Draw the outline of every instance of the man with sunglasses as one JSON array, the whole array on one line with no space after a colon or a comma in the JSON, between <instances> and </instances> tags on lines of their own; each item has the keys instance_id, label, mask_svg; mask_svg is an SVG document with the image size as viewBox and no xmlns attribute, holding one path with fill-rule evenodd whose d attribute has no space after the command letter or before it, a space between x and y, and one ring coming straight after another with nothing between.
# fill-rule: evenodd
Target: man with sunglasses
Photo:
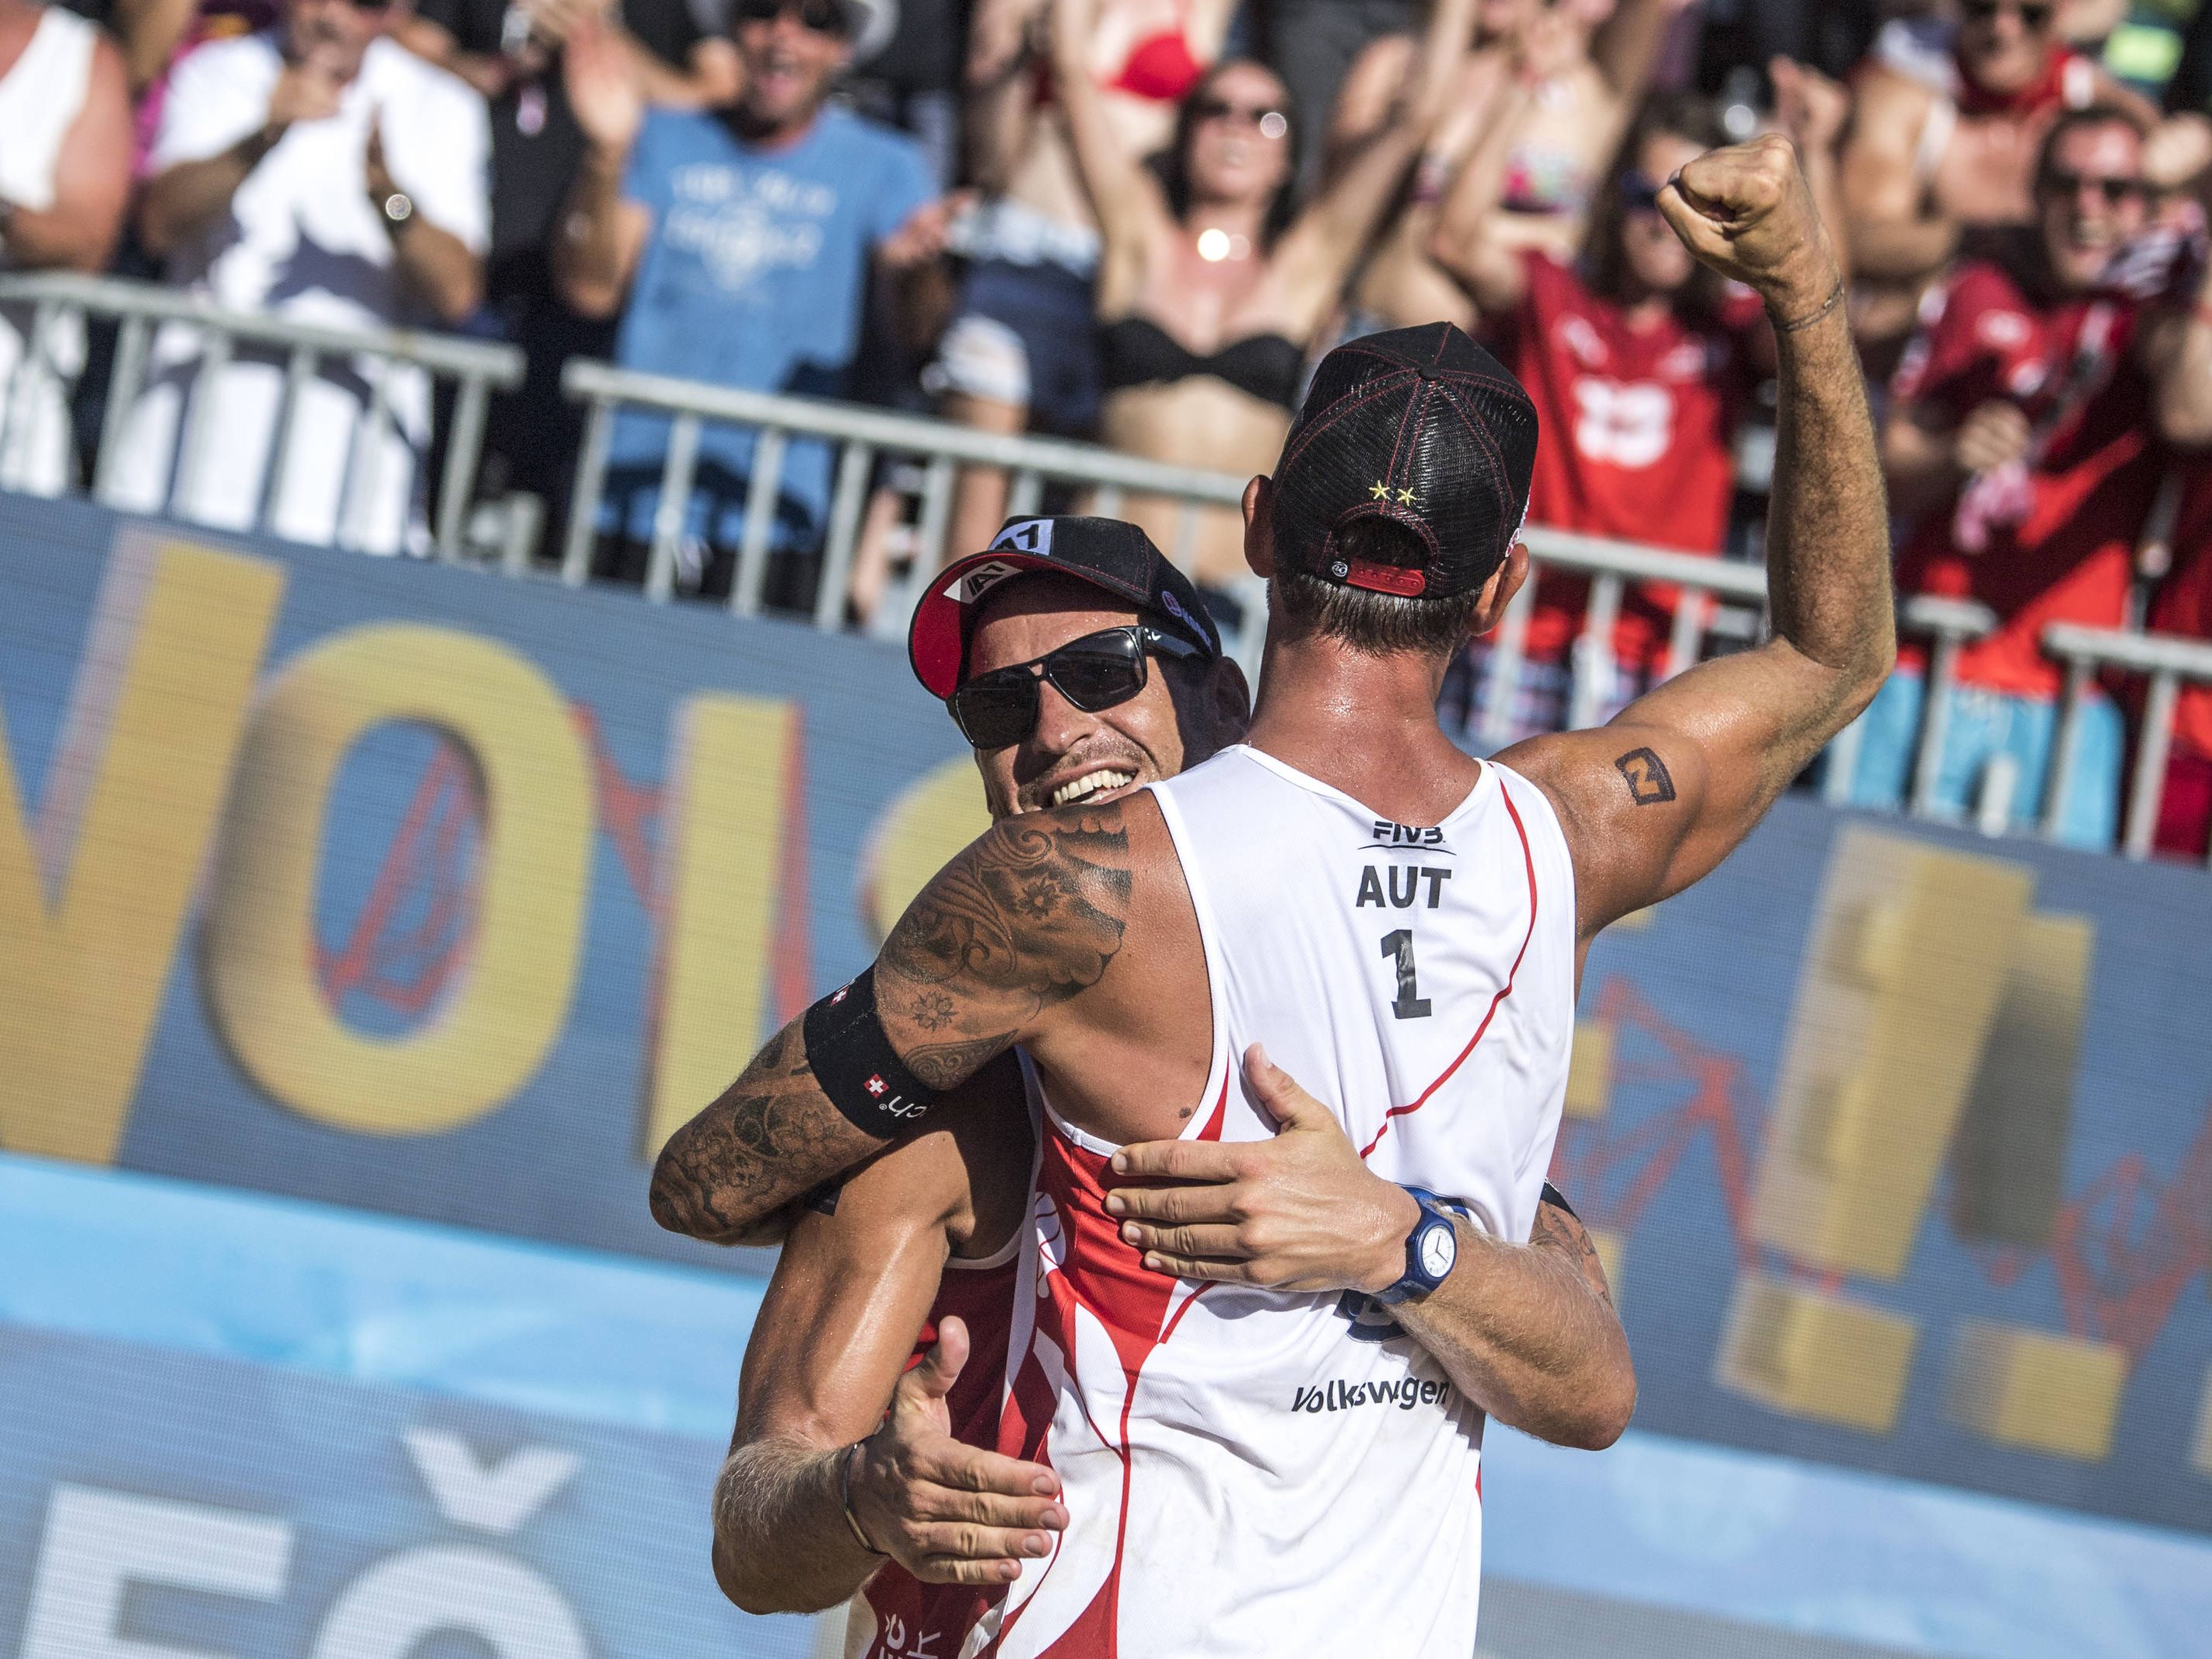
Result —
<instances>
[{"instance_id":1,"label":"man with sunglasses","mask_svg":"<svg viewBox=\"0 0 2212 1659\"><path fill-rule=\"evenodd\" d=\"M459 325L478 305L488 235L488 123L483 99L459 80L414 56L386 33L398 10L382 0L286 0L279 23L264 33L207 43L182 58L169 76L139 213L145 243L167 259L168 278L228 308L357 327ZM428 441L430 387L420 371L393 364L380 377L375 402L394 417L386 429L360 435L372 398L349 360L332 356L288 399L284 362L240 356L209 376L187 373L202 344L195 331L176 323L157 333L147 385L118 444L118 490L134 510L179 509L201 521L246 529L256 522L266 495L275 532L295 539L397 552L413 528L416 459ZM221 439L198 456L197 499L170 501L177 438L188 385L193 410ZM279 410L289 407L282 487L269 489Z\"/></svg>"},{"instance_id":2,"label":"man with sunglasses","mask_svg":"<svg viewBox=\"0 0 2212 1659\"><path fill-rule=\"evenodd\" d=\"M1018 1063L1007 1055L968 1082L952 1127L891 1149L793 1225L753 1330L732 1455L717 1485L715 1564L726 1591L750 1611L810 1611L855 1593L856 1653L956 1652L1020 1565L1064 1519L1042 1467L994 1454L1017 1287L1015 1234L1026 1210L1032 1145ZM1011 521L989 550L957 561L934 580L910 635L917 672L971 741L992 814L1004 820L1079 799L1108 802L1196 764L1245 733L1248 695L1194 588L1136 527L1099 519ZM1515 1374L1486 1404L1501 1421L1553 1442L1593 1446L1617 1436L1634 1399L1633 1367L1589 1237L1562 1198L1547 1187L1529 1248L1499 1253L1496 1314L1462 1337ZM1340 1123L1279 1073L1259 1079L1272 1115L1289 1125L1234 1196L1270 1244L1254 1268L1273 1279L1314 1269L1356 1279L1364 1257L1402 1255L1402 1245Z\"/></svg>"},{"instance_id":3,"label":"man with sunglasses","mask_svg":"<svg viewBox=\"0 0 2212 1659\"><path fill-rule=\"evenodd\" d=\"M1149 789L1004 821L939 872L895 927L873 966L798 1019L662 1152L651 1192L657 1218L693 1236L728 1237L885 1146L938 1127L940 1099L1016 1044L1043 1127L1000 1450L1051 1463L1067 1527L1009 1589L993 1638L1001 1655L1334 1653L1463 1657L1473 1648L1480 1565L1480 1401L1497 1380L1455 1334L1480 1322L1498 1252L1529 1237L1565 1095L1577 976L1595 933L1710 872L1820 748L1871 698L1894 658L1886 507L1837 264L1789 143L1777 137L1696 157L1662 188L1661 210L1699 258L1759 293L1778 337L1780 434L1768 548L1773 638L1672 679L1602 730L1539 738L1485 763L1455 749L1437 722L1435 696L1461 641L1496 623L1528 570L1517 538L1538 436L1533 406L1505 370L1445 325L1353 341L1324 359L1276 471L1246 490L1249 560L1271 584L1265 682L1248 741ZM1401 1251L1338 1273L1261 1269L1236 1194L1279 1127L1261 1038L1345 1127ZM916 666L932 678L953 654L917 640ZM1012 640L1003 667L1038 654Z\"/></svg>"},{"instance_id":4,"label":"man with sunglasses","mask_svg":"<svg viewBox=\"0 0 2212 1659\"><path fill-rule=\"evenodd\" d=\"M1963 817L1982 798L1993 764L2010 773L2008 819L2024 830L2055 806L2061 840L2089 848L2110 844L2115 828L2125 735L2118 707L2092 686L2073 726L2065 798L2049 804L2063 673L2041 651L2042 632L2053 621L2114 629L2126 623L2134 553L2168 459L2160 438L2192 444L2212 436L2212 378L2186 346L2206 325L2188 309L2196 273L2151 264L2148 301L2118 285L2146 263L2136 253L2151 227L2142 129L2127 108L2100 106L2064 114L2050 129L2036 166L2037 225L1998 240L1988 258L1961 262L1932 295L1897 376L1882 437L1893 504L1914 524L1899 558L1898 580L1905 590L1977 599L1997 614L1995 631L1960 646L1947 702L1936 805ZM1851 798L1861 804L1898 805L1908 784L1926 692L1917 649L1910 652L1864 720ZM2184 283L2177 293L2157 294L2160 280Z\"/></svg>"},{"instance_id":5,"label":"man with sunglasses","mask_svg":"<svg viewBox=\"0 0 2212 1659\"><path fill-rule=\"evenodd\" d=\"M872 5L859 0L736 0L731 27L743 69L743 90L734 105L717 111L647 110L623 53L569 46L563 61L567 94L588 143L553 255L556 281L568 302L586 317L621 316L615 356L623 367L744 389L836 398L849 394L871 276L884 281L908 344L920 346L946 301L940 256L950 217L921 148L906 135L826 103ZM627 568L650 540L671 421L633 411L617 416L610 441L609 525ZM741 537L756 434L749 428L712 427L701 438L685 543L712 549L723 566ZM784 454L774 543L785 550L812 545L827 512L831 454L820 441L794 441Z\"/></svg>"},{"instance_id":6,"label":"man with sunglasses","mask_svg":"<svg viewBox=\"0 0 2212 1659\"><path fill-rule=\"evenodd\" d=\"M1879 371L1886 373L1912 325L1920 290L1978 232L2033 220L2033 185L2036 149L2052 120L2063 110L2117 104L2148 124L2156 114L2147 102L2067 45L2056 28L2057 0L1961 0L1948 59L1939 59L1934 81L1923 64L1875 54L1855 79L1856 109L1841 163L1854 276L1861 283L1859 331Z\"/></svg>"}]
</instances>

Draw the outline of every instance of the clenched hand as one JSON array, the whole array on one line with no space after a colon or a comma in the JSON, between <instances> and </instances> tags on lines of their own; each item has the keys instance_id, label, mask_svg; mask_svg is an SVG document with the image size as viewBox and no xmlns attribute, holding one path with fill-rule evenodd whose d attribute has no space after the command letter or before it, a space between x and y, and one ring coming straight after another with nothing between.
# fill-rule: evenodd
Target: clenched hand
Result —
<instances>
[{"instance_id":1,"label":"clenched hand","mask_svg":"<svg viewBox=\"0 0 2212 1659\"><path fill-rule=\"evenodd\" d=\"M1656 204L1678 236L1702 264L1758 291L1771 313L1786 321L1826 303L1841 279L1838 268L1790 141L1771 134L1706 153L1685 166L1660 191Z\"/></svg>"}]
</instances>

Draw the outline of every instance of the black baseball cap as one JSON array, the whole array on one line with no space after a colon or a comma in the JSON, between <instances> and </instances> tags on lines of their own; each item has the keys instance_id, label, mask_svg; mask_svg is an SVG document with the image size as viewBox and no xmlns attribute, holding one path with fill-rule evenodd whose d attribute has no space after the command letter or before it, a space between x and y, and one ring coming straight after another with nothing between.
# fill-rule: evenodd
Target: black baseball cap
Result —
<instances>
[{"instance_id":1,"label":"black baseball cap","mask_svg":"<svg viewBox=\"0 0 2212 1659\"><path fill-rule=\"evenodd\" d=\"M1486 581L1508 552L1525 515L1538 435L1536 407L1510 372L1454 325L1437 323L1363 337L1337 347L1322 361L1273 477L1272 525L1277 566L1334 583L1408 597L1447 598L1473 591ZM1426 561L1408 568L1346 558L1336 544L1340 532L1364 518L1383 518L1411 530L1426 550Z\"/></svg>"},{"instance_id":2,"label":"black baseball cap","mask_svg":"<svg viewBox=\"0 0 2212 1659\"><path fill-rule=\"evenodd\" d=\"M1094 516L1011 518L984 551L957 559L933 580L916 608L909 630L909 660L921 684L940 699L949 698L961 683L968 641L981 599L1002 582L1030 571L1054 572L1093 585L1143 612L1158 617L1216 659L1221 654L1219 634L1195 587L1138 526L1124 521Z\"/></svg>"}]
</instances>

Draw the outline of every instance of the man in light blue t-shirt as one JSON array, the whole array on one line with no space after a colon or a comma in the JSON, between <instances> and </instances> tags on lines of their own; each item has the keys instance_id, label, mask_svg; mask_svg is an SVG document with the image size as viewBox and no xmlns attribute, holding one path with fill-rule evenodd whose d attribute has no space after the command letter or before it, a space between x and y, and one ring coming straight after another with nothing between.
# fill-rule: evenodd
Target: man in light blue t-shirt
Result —
<instances>
[{"instance_id":1,"label":"man in light blue t-shirt","mask_svg":"<svg viewBox=\"0 0 2212 1659\"><path fill-rule=\"evenodd\" d=\"M942 298L941 260L947 216L921 148L902 134L824 103L861 21L860 0L736 0L732 26L745 78L738 104L713 112L645 108L618 43L598 28L571 38L564 58L568 97L589 143L553 253L556 274L567 302L587 316L621 314L617 359L625 368L741 388L830 398L843 397L858 349L872 270L884 279L902 334L921 335ZM670 426L667 418L628 412L612 428L605 529L635 544L649 541ZM702 434L687 532L724 551L739 542L755 438L750 431L710 427ZM787 451L776 504L776 547L805 549L818 543L830 488L830 452L821 442L794 441Z\"/></svg>"}]
</instances>

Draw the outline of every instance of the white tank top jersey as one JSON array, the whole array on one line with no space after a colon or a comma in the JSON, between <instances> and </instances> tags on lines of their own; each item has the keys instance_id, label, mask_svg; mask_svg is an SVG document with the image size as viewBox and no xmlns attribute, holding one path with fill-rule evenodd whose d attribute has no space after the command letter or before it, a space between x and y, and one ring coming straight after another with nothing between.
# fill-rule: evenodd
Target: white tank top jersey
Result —
<instances>
[{"instance_id":1,"label":"white tank top jersey","mask_svg":"<svg viewBox=\"0 0 2212 1659\"><path fill-rule=\"evenodd\" d=\"M1437 1361L1361 1299L1175 1280L1146 1270L1102 1208L1113 1147L1073 1127L1046 1101L1033 1247L1016 1315L1000 1450L1048 1462L1064 1480L1070 1528L972 1634L962 1652L1020 1656L1361 1655L1362 1659L1467 1659L1474 1646L1480 1574L1481 1412L1454 1390ZM1552 807L1536 787L1491 762L1460 807L1434 828L1400 826L1267 755L1240 745L1154 789L1191 891L1211 985L1212 1049L1208 1083L1185 1136L1232 1140L1271 1137L1276 1127L1243 1092L1240 1056L1253 1041L1336 1114L1376 1173L1459 1203L1486 1233L1517 1243L1529 1237L1560 1116L1575 1015L1575 897L1570 856Z\"/></svg>"}]
</instances>

